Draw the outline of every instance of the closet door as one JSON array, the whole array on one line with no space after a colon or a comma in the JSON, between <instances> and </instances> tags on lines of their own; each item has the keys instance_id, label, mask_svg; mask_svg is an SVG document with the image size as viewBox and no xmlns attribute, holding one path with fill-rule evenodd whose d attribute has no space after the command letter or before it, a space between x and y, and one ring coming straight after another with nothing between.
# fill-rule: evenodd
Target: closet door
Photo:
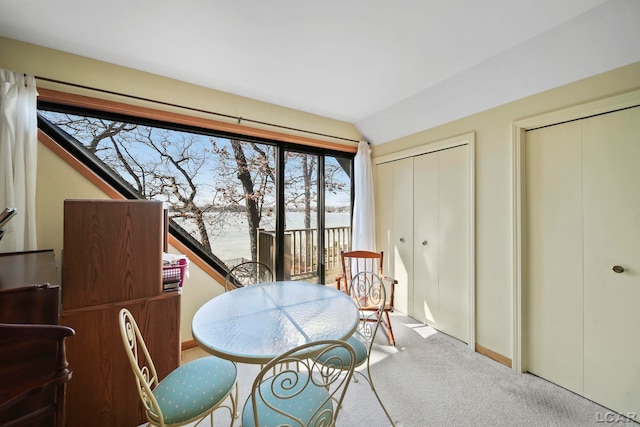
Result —
<instances>
[{"instance_id":1,"label":"closet door","mask_svg":"<svg viewBox=\"0 0 640 427\"><path fill-rule=\"evenodd\" d=\"M398 282L395 288L394 305L397 310L403 313L409 313L409 302L411 297L413 274L413 158L408 158L377 165L376 170L376 215L377 243L379 250L384 251L384 273L395 278Z\"/></svg>"},{"instance_id":2,"label":"closet door","mask_svg":"<svg viewBox=\"0 0 640 427\"><path fill-rule=\"evenodd\" d=\"M469 198L469 173L468 146L464 145L419 156L414 158L414 250L413 317L430 325L439 330L465 342L469 340Z\"/></svg>"},{"instance_id":3,"label":"closet door","mask_svg":"<svg viewBox=\"0 0 640 427\"><path fill-rule=\"evenodd\" d=\"M585 315L584 396L619 412L640 414L640 342L638 331L640 323L640 202L640 107L583 120L583 154L585 174L584 183L584 287Z\"/></svg>"},{"instance_id":4,"label":"closet door","mask_svg":"<svg viewBox=\"0 0 640 427\"><path fill-rule=\"evenodd\" d=\"M416 320L435 326L440 321L439 310L439 278L438 189L438 153L436 152L414 157L414 247L414 273L412 315Z\"/></svg>"},{"instance_id":5,"label":"closet door","mask_svg":"<svg viewBox=\"0 0 640 427\"><path fill-rule=\"evenodd\" d=\"M527 370L577 393L583 394L583 316L582 161L581 122L571 122L565 124L547 127L527 132L525 145L526 227L527 252L525 297L526 305L526 326Z\"/></svg>"},{"instance_id":6,"label":"closet door","mask_svg":"<svg viewBox=\"0 0 640 427\"><path fill-rule=\"evenodd\" d=\"M440 330L466 343L469 343L469 297L470 293L469 272L470 265L469 252L469 217L469 147L465 145L438 152L439 165L438 194L438 257Z\"/></svg>"},{"instance_id":7,"label":"closet door","mask_svg":"<svg viewBox=\"0 0 640 427\"><path fill-rule=\"evenodd\" d=\"M526 142L526 234L527 244L526 280L527 368L531 372L556 383L622 414L640 413L640 341L638 337L640 289L640 166L640 108L634 108L528 132Z\"/></svg>"}]
</instances>

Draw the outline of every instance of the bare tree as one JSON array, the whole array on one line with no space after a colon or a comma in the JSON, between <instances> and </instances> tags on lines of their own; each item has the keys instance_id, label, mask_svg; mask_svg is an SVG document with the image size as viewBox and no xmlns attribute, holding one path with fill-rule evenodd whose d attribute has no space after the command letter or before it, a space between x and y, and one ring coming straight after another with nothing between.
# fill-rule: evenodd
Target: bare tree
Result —
<instances>
[{"instance_id":1,"label":"bare tree","mask_svg":"<svg viewBox=\"0 0 640 427\"><path fill-rule=\"evenodd\" d=\"M196 234L204 250L213 254L212 239L225 232L229 226L239 225L237 213L244 213L249 240L252 259L257 259L257 232L265 223L273 225L273 215L275 208L275 148L271 145L170 130L160 128L80 116L47 112L47 117L78 140L88 149L127 181L142 197L164 200L170 207L171 217L191 233ZM317 197L317 155L287 152L295 165L287 179L287 205L304 211L304 228L310 228L314 201ZM339 191L343 183L328 183L325 188Z\"/></svg>"}]
</instances>

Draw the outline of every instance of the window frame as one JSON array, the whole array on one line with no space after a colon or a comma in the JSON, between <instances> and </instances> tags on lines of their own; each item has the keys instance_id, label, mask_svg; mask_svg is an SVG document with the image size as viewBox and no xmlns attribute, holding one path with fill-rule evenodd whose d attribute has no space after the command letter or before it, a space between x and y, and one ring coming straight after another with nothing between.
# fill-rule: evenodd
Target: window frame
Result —
<instances>
[{"instance_id":1,"label":"window frame","mask_svg":"<svg viewBox=\"0 0 640 427\"><path fill-rule=\"evenodd\" d=\"M358 147L343 144L266 130L233 123L228 123L197 116L87 96L39 88L38 108L62 112L137 123L143 125L175 130L192 132L245 141L270 144L276 147L277 158L276 165L284 159L284 152L288 150L317 155L323 161L317 162L324 167L325 156L333 156L351 159L351 210L354 202L353 160ZM139 198L124 180L86 154L74 143L43 121L38 119L39 140L52 149L86 177L101 188L112 198ZM218 281L224 280L226 269L221 259L202 250L193 237L174 227L169 228L169 243L178 250L190 256L190 260ZM284 214L283 182L276 179L276 187L278 211ZM283 277L283 266L281 261L276 264L276 278ZM277 259L282 260L284 255L284 245L280 243L277 247ZM277 238L281 243L284 236L284 229L280 230L277 224L276 231ZM324 197L318 197L318 212L324 211ZM324 271L318 271L320 283L325 282ZM277 167L278 174L284 171L284 167ZM318 224L324 226L324 222L319 218ZM321 183L319 178L318 185L319 191Z\"/></svg>"}]
</instances>

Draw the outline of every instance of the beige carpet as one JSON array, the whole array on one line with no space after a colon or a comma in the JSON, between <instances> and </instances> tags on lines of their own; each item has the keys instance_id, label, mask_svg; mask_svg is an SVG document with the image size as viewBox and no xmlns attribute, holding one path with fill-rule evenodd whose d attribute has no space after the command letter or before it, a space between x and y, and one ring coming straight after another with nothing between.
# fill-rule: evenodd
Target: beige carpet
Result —
<instances>
[{"instance_id":1,"label":"beige carpet","mask_svg":"<svg viewBox=\"0 0 640 427\"><path fill-rule=\"evenodd\" d=\"M607 409L549 382L529 374L520 374L477 353L471 352L465 344L417 322L409 317L394 312L392 320L398 347L392 347L380 336L374 354L373 379L377 389L398 427L453 426L577 426L602 426L607 413L612 414ZM364 381L350 385L337 425L344 427L372 427L389 425L373 394ZM259 367L239 364L240 400L243 404ZM213 426L228 426L230 420L228 414L218 411ZM183 352L184 362L207 354L198 348ZM628 419L624 425L637 425ZM200 425L209 427L209 422Z\"/></svg>"}]
</instances>

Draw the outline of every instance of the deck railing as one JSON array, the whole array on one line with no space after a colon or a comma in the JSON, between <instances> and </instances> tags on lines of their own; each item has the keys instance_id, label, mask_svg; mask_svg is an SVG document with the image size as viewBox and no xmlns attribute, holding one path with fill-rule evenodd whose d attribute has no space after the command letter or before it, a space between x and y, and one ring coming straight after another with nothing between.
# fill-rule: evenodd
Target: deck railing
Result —
<instances>
[{"instance_id":1,"label":"deck railing","mask_svg":"<svg viewBox=\"0 0 640 427\"><path fill-rule=\"evenodd\" d=\"M298 229L289 229L285 231L285 280L303 280L317 276L318 267L318 230L313 228L302 228ZM324 235L324 266L326 274L340 270L340 250L350 250L350 227L326 227ZM273 269L275 268L275 232L258 229L258 260L268 265ZM333 277L327 277L327 282L331 281Z\"/></svg>"}]
</instances>

